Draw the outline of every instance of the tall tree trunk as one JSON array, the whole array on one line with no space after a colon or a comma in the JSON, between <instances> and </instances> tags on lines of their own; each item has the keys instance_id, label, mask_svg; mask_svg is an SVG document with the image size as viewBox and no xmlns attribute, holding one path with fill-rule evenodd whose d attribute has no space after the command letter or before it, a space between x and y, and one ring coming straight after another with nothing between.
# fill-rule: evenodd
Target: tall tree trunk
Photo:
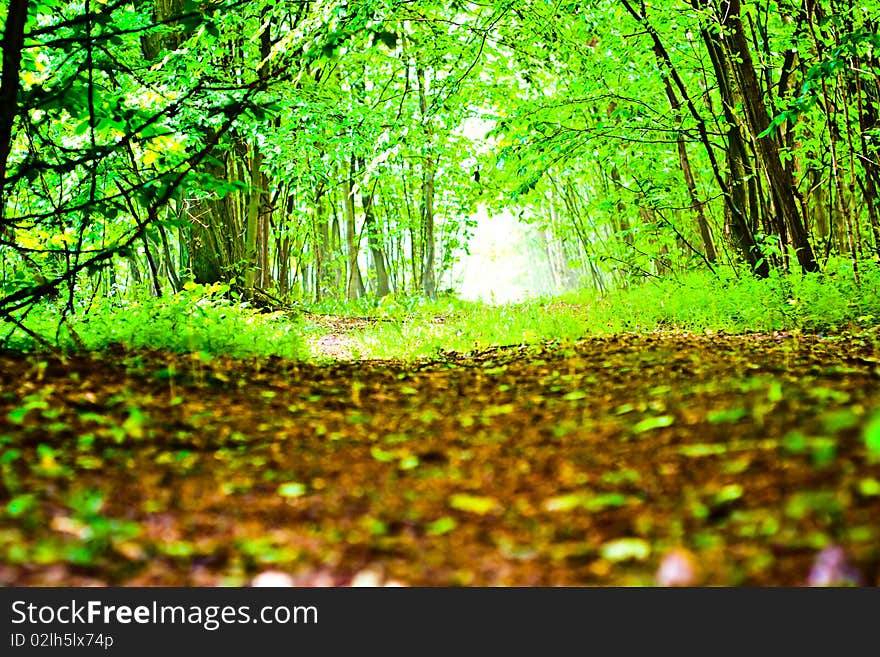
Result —
<instances>
[{"instance_id":1,"label":"tall tree trunk","mask_svg":"<svg viewBox=\"0 0 880 657\"><path fill-rule=\"evenodd\" d=\"M424 258L422 272L422 289L425 296L431 299L436 299L437 293L435 275L435 237L434 214L435 175L436 163L433 154L432 133L429 119L427 115L427 76L424 67L419 66L416 70L416 76L418 84L420 113L425 127L426 144L423 162L423 174L421 216L422 237L424 252Z\"/></svg>"},{"instance_id":2,"label":"tall tree trunk","mask_svg":"<svg viewBox=\"0 0 880 657\"><path fill-rule=\"evenodd\" d=\"M346 224L346 239L348 259L348 267L346 287L346 297L350 300L355 300L365 295L365 291L358 263L360 237L357 233L356 226L356 219L353 192L354 185L353 180L353 173L355 165L354 158L352 157L348 174L343 184L343 189Z\"/></svg>"},{"instance_id":3,"label":"tall tree trunk","mask_svg":"<svg viewBox=\"0 0 880 657\"><path fill-rule=\"evenodd\" d=\"M755 142L761 165L767 176L775 209L783 219L790 243L795 250L797 259L804 272L814 272L819 270L795 196L794 181L790 171L782 164L777 143L773 135L768 133L770 118L760 88L742 21L740 0L723 0L720 7L721 15L719 19L723 26L728 28L722 41L727 45L730 56L729 60L736 73L743 101L746 118Z\"/></svg>"},{"instance_id":4,"label":"tall tree trunk","mask_svg":"<svg viewBox=\"0 0 880 657\"><path fill-rule=\"evenodd\" d=\"M18 110L18 96L20 81L19 77L23 45L23 38L28 12L28 0L11 0L8 7L2 44L2 77L0 77L0 201L4 198L3 190L5 185L8 157L11 151L13 127ZM2 222L4 205L0 202L0 237L2 237L4 226Z\"/></svg>"},{"instance_id":5,"label":"tall tree trunk","mask_svg":"<svg viewBox=\"0 0 880 657\"><path fill-rule=\"evenodd\" d=\"M623 198L622 189L624 187L618 167L616 165L611 167L609 174L611 180L617 188L614 197L616 197L616 210L611 219L615 231L623 236L623 240L628 246L633 246L634 242L631 225L627 213L627 206Z\"/></svg>"},{"instance_id":6,"label":"tall tree trunk","mask_svg":"<svg viewBox=\"0 0 880 657\"><path fill-rule=\"evenodd\" d=\"M687 152L685 140L680 135L677 139L680 164L687 188L692 210L696 217L699 231L704 248L707 262L714 264L717 260L717 254L708 221L703 208L703 203L698 196L690 162Z\"/></svg>"},{"instance_id":7,"label":"tall tree trunk","mask_svg":"<svg viewBox=\"0 0 880 657\"><path fill-rule=\"evenodd\" d=\"M717 255L708 222L703 209L703 203L699 200L683 133L679 131L676 135L676 139L680 165L685 182L692 210L697 220L698 227L704 247L706 260L710 263L716 263ZM664 85L668 101L673 112L677 116L681 109L681 103L673 87L668 75L664 77Z\"/></svg>"},{"instance_id":8,"label":"tall tree trunk","mask_svg":"<svg viewBox=\"0 0 880 657\"><path fill-rule=\"evenodd\" d=\"M236 267L245 257L246 246L242 237L246 232L247 208L240 194L229 194L221 199L202 199L189 203L187 209L188 218L191 225L187 242L193 276L196 282L206 284L230 280L240 274ZM237 151L243 149L237 148L226 152L224 166L215 167L210 173L216 178L226 180L244 179L245 167L240 163Z\"/></svg>"},{"instance_id":9,"label":"tall tree trunk","mask_svg":"<svg viewBox=\"0 0 880 657\"><path fill-rule=\"evenodd\" d=\"M410 193L409 181L410 177L406 173L412 171L412 166L408 161L403 169L402 183L403 191L403 201L406 209L407 225L410 247L410 256L409 265L411 273L411 284L410 289L414 291L421 289L421 277L422 247L416 227L415 215L421 211L416 208L415 191Z\"/></svg>"},{"instance_id":10,"label":"tall tree trunk","mask_svg":"<svg viewBox=\"0 0 880 657\"><path fill-rule=\"evenodd\" d=\"M654 51L660 65L668 73L684 104L696 124L700 142L703 146L713 174L725 200L725 231L740 257L748 263L756 275L763 277L769 276L769 264L761 258L749 226L747 215L748 208L740 190L732 190L729 186L746 184L744 178L730 172L732 163L734 170L744 170L745 164L738 156L744 149L731 150L731 140L736 141L736 123L730 124L726 153L728 164L726 178L715 156L714 148L710 139L705 119L699 112L657 31L644 14L644 3L638 11L629 0L619 0L625 9L643 26L652 40ZM723 67L719 68L717 58L712 55L717 46L716 36L703 26L700 32L710 54L719 85L723 85L727 72ZM692 7L698 11L704 8L706 0L691 0Z\"/></svg>"},{"instance_id":11,"label":"tall tree trunk","mask_svg":"<svg viewBox=\"0 0 880 657\"><path fill-rule=\"evenodd\" d=\"M324 287L327 282L327 271L329 263L330 245L330 229L328 221L324 214L324 204L323 200L324 192L323 184L321 184L315 195L312 210L312 239L314 271L314 301L320 301L323 296Z\"/></svg>"},{"instance_id":12,"label":"tall tree trunk","mask_svg":"<svg viewBox=\"0 0 880 657\"><path fill-rule=\"evenodd\" d=\"M762 258L754 237L754 228L757 223L759 213L755 187L753 181L753 172L738 118L733 110L741 101L735 90L732 78L732 72L717 34L703 26L701 36L706 47L715 73L727 128L725 152L728 174L725 198L725 234L736 251L759 277L767 277L770 271L768 259Z\"/></svg>"},{"instance_id":13,"label":"tall tree trunk","mask_svg":"<svg viewBox=\"0 0 880 657\"><path fill-rule=\"evenodd\" d=\"M249 195L247 200L244 261L245 270L244 281L246 290L253 290L258 281L262 281L262 272L259 268L258 255L261 251L259 222L260 216L260 204L262 197L263 177L261 171L262 157L255 143L250 161L251 174Z\"/></svg>"},{"instance_id":14,"label":"tall tree trunk","mask_svg":"<svg viewBox=\"0 0 880 657\"><path fill-rule=\"evenodd\" d=\"M278 266L278 292L281 299L286 299L290 291L290 261L291 241L289 236L283 236L285 237L276 239L276 255Z\"/></svg>"},{"instance_id":15,"label":"tall tree trunk","mask_svg":"<svg viewBox=\"0 0 880 657\"><path fill-rule=\"evenodd\" d=\"M380 298L388 295L390 291L389 280L382 243L381 233L373 209L375 184L373 189L369 193L362 189L361 202L364 215L364 229L367 234L367 239L376 278L376 296ZM359 170L364 170L364 160L359 158L358 163Z\"/></svg>"},{"instance_id":16,"label":"tall tree trunk","mask_svg":"<svg viewBox=\"0 0 880 657\"><path fill-rule=\"evenodd\" d=\"M434 205L434 163L429 159L425 166L423 189L422 212L422 232L425 256L422 277L422 287L424 295L431 299L436 299L437 293L435 275L435 246Z\"/></svg>"},{"instance_id":17,"label":"tall tree trunk","mask_svg":"<svg viewBox=\"0 0 880 657\"><path fill-rule=\"evenodd\" d=\"M334 257L332 263L332 281L334 290L341 290L343 287L343 282L345 274L344 255L342 252L342 245L341 226L335 205L331 202L330 206L332 209L332 217L330 221L329 232L329 252L335 254L339 254L339 257Z\"/></svg>"},{"instance_id":18,"label":"tall tree trunk","mask_svg":"<svg viewBox=\"0 0 880 657\"><path fill-rule=\"evenodd\" d=\"M185 36L181 30L177 29L171 21L183 13L185 0L153 0L153 16L156 22L166 23L166 28L152 33L141 38L141 49L146 61L153 61L165 50L173 50L180 44Z\"/></svg>"},{"instance_id":19,"label":"tall tree trunk","mask_svg":"<svg viewBox=\"0 0 880 657\"><path fill-rule=\"evenodd\" d=\"M256 203L257 211L257 234L255 259L256 283L261 289L266 290L272 287L271 274L269 259L269 240L271 215L262 209L270 205L269 186L269 176L260 171L263 159L258 142L255 138L252 145L253 154L252 165L257 171L252 171L252 181L255 177L260 184L251 187L252 203ZM259 78L265 81L271 73L271 65L270 60L272 44L272 31L275 24L269 15L270 10L268 6L262 10L260 21L263 27L260 36L260 61L257 66L257 74Z\"/></svg>"}]
</instances>

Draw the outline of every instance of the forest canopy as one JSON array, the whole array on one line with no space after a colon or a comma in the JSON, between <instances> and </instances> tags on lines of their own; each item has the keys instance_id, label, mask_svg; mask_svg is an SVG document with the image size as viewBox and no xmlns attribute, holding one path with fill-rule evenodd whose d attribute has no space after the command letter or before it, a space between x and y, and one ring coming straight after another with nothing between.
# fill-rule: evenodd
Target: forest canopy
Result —
<instances>
[{"instance_id":1,"label":"forest canopy","mask_svg":"<svg viewBox=\"0 0 880 657\"><path fill-rule=\"evenodd\" d=\"M537 0L439 3L386 0L358 2L260 1L11 0L2 9L3 59L0 89L0 313L13 330L29 331L25 319L35 306L48 304L66 316L84 312L94 301L139 293L162 296L195 286L226 290L258 305L413 294L434 298L476 226L475 211L509 209L538 229L560 282L604 291L692 270L759 277L848 270L858 284L861 263L876 260L880 246L877 193L880 182L880 43L873 4L833 1L773 2L695 0L655 3L615 0L586 3Z\"/></svg>"}]
</instances>

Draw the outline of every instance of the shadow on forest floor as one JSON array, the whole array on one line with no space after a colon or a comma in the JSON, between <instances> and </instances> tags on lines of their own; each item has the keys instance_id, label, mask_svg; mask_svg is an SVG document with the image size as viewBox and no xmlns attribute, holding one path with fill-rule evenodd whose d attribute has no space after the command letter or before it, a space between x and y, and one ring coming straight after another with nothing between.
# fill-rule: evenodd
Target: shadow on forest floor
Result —
<instances>
[{"instance_id":1,"label":"shadow on forest floor","mask_svg":"<svg viewBox=\"0 0 880 657\"><path fill-rule=\"evenodd\" d=\"M0 353L0 463L3 487L0 491L0 583L22 585L245 585L266 571L297 585L392 581L410 585L649 585L662 582L726 585L794 585L806 583L817 553L830 546L842 546L854 569L835 579L875 584L880 574L880 462L869 447L880 427L880 348L872 336L827 338L784 334L744 336L661 334L591 338L567 345L550 344L494 349L427 362L364 361L317 365L272 359L241 361L195 354L116 350L57 359Z\"/></svg>"}]
</instances>

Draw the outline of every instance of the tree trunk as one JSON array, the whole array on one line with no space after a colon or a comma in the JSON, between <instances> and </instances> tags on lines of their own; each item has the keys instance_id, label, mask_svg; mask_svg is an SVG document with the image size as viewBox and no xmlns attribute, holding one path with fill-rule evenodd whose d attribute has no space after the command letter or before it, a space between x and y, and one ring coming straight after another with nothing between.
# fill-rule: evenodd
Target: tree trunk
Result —
<instances>
[{"instance_id":1,"label":"tree trunk","mask_svg":"<svg viewBox=\"0 0 880 657\"><path fill-rule=\"evenodd\" d=\"M775 209L782 217L790 243L794 247L797 259L804 272L814 272L819 270L797 203L793 178L790 171L782 163L777 144L773 135L767 133L770 126L770 118L760 88L742 21L740 0L726 0L721 3L721 24L729 28L723 39L729 50L731 63L736 73L741 92L747 121L755 141L761 165L767 176Z\"/></svg>"},{"instance_id":2,"label":"tree trunk","mask_svg":"<svg viewBox=\"0 0 880 657\"><path fill-rule=\"evenodd\" d=\"M3 190L5 185L8 158L11 151L13 125L18 111L18 96L20 81L19 77L23 45L23 38L28 12L28 0L11 0L7 12L4 34L2 42L2 77L0 77L0 199L4 198ZM4 227L2 220L3 205L0 203L0 237L2 237Z\"/></svg>"},{"instance_id":3,"label":"tree trunk","mask_svg":"<svg viewBox=\"0 0 880 657\"><path fill-rule=\"evenodd\" d=\"M323 198L324 194L323 183L316 192L312 208L312 229L314 276L314 301L320 301L323 296L324 288L327 282L330 248L330 227L323 210L324 206Z\"/></svg>"},{"instance_id":4,"label":"tree trunk","mask_svg":"<svg viewBox=\"0 0 880 657\"><path fill-rule=\"evenodd\" d=\"M729 241L739 255L758 277L768 277L770 270L767 258L762 258L754 237L754 227L757 223L758 211L755 188L752 182L753 172L737 117L733 110L740 102L733 85L732 72L717 34L704 27L701 31L701 36L708 51L719 88L725 120L728 126L725 151L728 176L726 185L724 230Z\"/></svg>"},{"instance_id":5,"label":"tree trunk","mask_svg":"<svg viewBox=\"0 0 880 657\"><path fill-rule=\"evenodd\" d=\"M389 280L382 244L381 234L373 211L374 191L368 193L362 190L361 201L364 217L364 229L367 234L367 240L376 277L376 296L380 298L388 295L390 291ZM364 162L361 158L357 163L360 170L364 169Z\"/></svg>"},{"instance_id":6,"label":"tree trunk","mask_svg":"<svg viewBox=\"0 0 880 657\"><path fill-rule=\"evenodd\" d=\"M680 163L687 188L692 209L696 217L699 231L703 243L707 262L714 264L717 260L717 254L713 240L710 227L703 208L703 204L699 199L684 139L680 135L677 140Z\"/></svg>"},{"instance_id":7,"label":"tree trunk","mask_svg":"<svg viewBox=\"0 0 880 657\"><path fill-rule=\"evenodd\" d=\"M680 165L686 185L691 206L697 221L698 227L704 247L706 260L710 263L716 263L717 255L713 241L710 228L703 209L703 203L699 200L683 133L677 132L676 139ZM677 115L681 109L681 103L674 90L668 76L664 76L664 83L666 94L673 112Z\"/></svg>"},{"instance_id":8,"label":"tree trunk","mask_svg":"<svg viewBox=\"0 0 880 657\"><path fill-rule=\"evenodd\" d=\"M260 236L260 208L262 196L263 178L261 171L262 159L258 146L254 145L250 164L251 174L249 195L247 201L245 237L244 262L245 269L244 282L246 290L253 290L258 281L262 281L262 272L259 267L258 255L261 251Z\"/></svg>"},{"instance_id":9,"label":"tree trunk","mask_svg":"<svg viewBox=\"0 0 880 657\"><path fill-rule=\"evenodd\" d=\"M421 222L424 257L422 272L422 288L424 295L430 299L436 299L437 293L435 275L435 243L434 210L435 174L436 163L433 156L432 132L427 117L427 77L424 67L417 67L416 76L418 83L420 111L425 126L426 144L425 148L426 152L423 161L423 178L422 191Z\"/></svg>"},{"instance_id":10,"label":"tree trunk","mask_svg":"<svg viewBox=\"0 0 880 657\"><path fill-rule=\"evenodd\" d=\"M761 259L747 220L747 207L742 190L732 190L730 186L747 184L744 178L735 174L730 170L744 172L747 164L740 155L744 153L744 148L731 148L742 141L735 122L729 123L730 127L727 137L728 146L725 150L728 164L726 179L716 158L705 120L698 110L661 39L656 30L643 13L636 9L629 0L619 0L625 9L644 27L652 40L654 51L660 65L671 78L696 126L713 174L725 200L725 232L741 258L748 263L755 274L762 277L769 275L769 266L765 260ZM700 32L709 53L723 97L725 93L723 87L730 89L730 85L725 83L729 76L716 51L720 50L716 35L703 26ZM691 0L692 7L700 12L707 0ZM725 105L725 115L729 112L731 106Z\"/></svg>"},{"instance_id":11,"label":"tree trunk","mask_svg":"<svg viewBox=\"0 0 880 657\"><path fill-rule=\"evenodd\" d=\"M290 259L291 241L288 235L284 237L276 240L276 247L278 267L278 291L281 299L286 299L290 292Z\"/></svg>"},{"instance_id":12,"label":"tree trunk","mask_svg":"<svg viewBox=\"0 0 880 657\"><path fill-rule=\"evenodd\" d=\"M146 61L153 61L165 50L173 50L181 43L184 37L183 33L175 28L171 20L183 13L184 0L153 0L153 16L156 21L168 23L166 27L141 38L141 49Z\"/></svg>"},{"instance_id":13,"label":"tree trunk","mask_svg":"<svg viewBox=\"0 0 880 657\"><path fill-rule=\"evenodd\" d=\"M346 288L346 298L353 301L365 295L365 291L358 264L359 246L360 240L356 230L356 220L353 193L354 182L352 177L355 164L354 158L352 158L349 173L343 184L343 189L346 223L346 238L348 258L348 268Z\"/></svg>"},{"instance_id":14,"label":"tree trunk","mask_svg":"<svg viewBox=\"0 0 880 657\"><path fill-rule=\"evenodd\" d=\"M246 247L242 237L246 229L247 211L240 194L229 194L221 199L202 199L189 203L187 209L188 218L191 225L187 242L194 282L205 284L228 281L242 273L236 267L244 258ZM215 178L227 180L244 178L244 166L240 165L235 153L232 149L225 157L225 166L215 168L211 173Z\"/></svg>"},{"instance_id":15,"label":"tree trunk","mask_svg":"<svg viewBox=\"0 0 880 657\"><path fill-rule=\"evenodd\" d=\"M252 203L256 204L257 228L256 251L255 255L256 283L261 289L266 290L273 286L269 258L269 239L271 214L262 211L270 204L268 176L260 171L263 159L258 142L254 138L252 146L253 153L252 164L252 180L256 179L259 184L252 186L250 191ZM265 81L271 73L271 65L269 61L271 54L273 21L269 16L269 8L265 7L262 12L260 20L263 28L260 34L260 61L257 66L258 76Z\"/></svg>"},{"instance_id":16,"label":"tree trunk","mask_svg":"<svg viewBox=\"0 0 880 657\"><path fill-rule=\"evenodd\" d=\"M435 299L437 295L435 275L435 266L434 203L434 163L429 160L426 164L425 177L423 186L422 217L422 232L425 256L422 277L422 288L425 296L431 299Z\"/></svg>"}]
</instances>

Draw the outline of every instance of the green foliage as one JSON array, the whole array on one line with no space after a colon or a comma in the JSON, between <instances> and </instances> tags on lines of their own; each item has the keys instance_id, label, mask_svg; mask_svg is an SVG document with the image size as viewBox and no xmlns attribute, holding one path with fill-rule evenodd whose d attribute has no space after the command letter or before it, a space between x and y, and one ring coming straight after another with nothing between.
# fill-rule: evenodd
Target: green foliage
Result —
<instances>
[{"instance_id":1,"label":"green foliage","mask_svg":"<svg viewBox=\"0 0 880 657\"><path fill-rule=\"evenodd\" d=\"M301 496L305 494L306 488L304 484L297 482L288 482L281 484L278 488L278 494L283 497L292 498Z\"/></svg>"},{"instance_id":2,"label":"green foliage","mask_svg":"<svg viewBox=\"0 0 880 657\"><path fill-rule=\"evenodd\" d=\"M620 538L608 542L602 545L601 552L603 559L614 562L619 561L636 560L643 561L649 557L651 550L651 546L647 541L637 538Z\"/></svg>"},{"instance_id":3,"label":"green foliage","mask_svg":"<svg viewBox=\"0 0 880 657\"><path fill-rule=\"evenodd\" d=\"M177 294L159 299L145 295L132 299L98 299L87 314L73 316L61 329L59 340L61 347L69 349L83 347L89 350L101 350L113 345L120 345L128 349L152 348L183 352L193 352L240 357L276 355L287 358L301 358L305 353L298 325L280 313L264 314L243 303L230 300L228 285L203 286L192 284ZM29 315L27 324L34 332L50 341L54 340L57 329L57 310L44 305ZM30 336L19 332L10 345L13 349L27 351L38 347Z\"/></svg>"},{"instance_id":4,"label":"green foliage","mask_svg":"<svg viewBox=\"0 0 880 657\"><path fill-rule=\"evenodd\" d=\"M581 291L556 300L539 299L523 303L495 306L461 301L446 295L433 302L420 297L393 295L377 300L366 298L351 302L327 301L309 306L309 312L377 321L354 327L348 337L357 356L380 358L428 358L454 351L469 352L500 345L526 345L549 341L570 342L586 335L663 330L710 331L734 333L781 330L832 331L876 326L880 313L880 267L862 266L861 285L856 287L849 264L843 262L834 274L774 276L764 280L725 274L715 277L701 271L673 280L659 280L601 295ZM238 357L276 355L289 358L308 358L304 336L322 336L328 329L310 319L296 320L286 313L260 313L247 304L231 300L229 286L188 284L180 293L159 299L145 295L128 299L97 299L88 313L73 315L58 332L56 309L48 305L37 307L28 317L26 326L49 341L58 333L62 347L98 350L117 343L129 348L166 348L174 351L232 355ZM38 348L33 338L19 332L9 346L23 351ZM36 398L18 408L22 416L42 402ZM729 422L738 419L735 415L720 415L712 421Z\"/></svg>"},{"instance_id":5,"label":"green foliage","mask_svg":"<svg viewBox=\"0 0 880 657\"><path fill-rule=\"evenodd\" d=\"M722 17L710 3L695 11L607 0L563 7L538 1L471 3L345 2L311 3L226 0L204 4L180 0L160 3L34 3L25 26L17 99L4 121L6 172L1 172L0 313L15 334L5 346L32 349L38 341L25 330L67 347L80 341L90 348L110 343L235 353L298 353L281 323L230 303L179 293L157 302L136 296L148 284L155 294L180 289L183 280L232 284L246 297L331 313L396 320L372 332L408 344L418 355L497 344L572 339L589 331L822 329L874 323L878 276L868 254L876 253L876 193L877 35L866 8L843 8L822 0L811 11L750 0ZM501 310L483 310L447 299L423 303L410 295L434 291L466 249L480 212L507 211L533 226L529 255L551 256L559 284L584 289L563 300L578 308L561 313L541 301ZM770 171L761 149L752 149L738 162L729 127L734 124L748 143L770 134L803 216L777 217L779 200L757 172ZM760 89L744 103L725 102L721 77L742 88L747 60L710 44L720 25L731 39L742 28ZM791 253L799 223L822 264L823 277L801 277ZM740 279L729 265L747 253L759 255L772 271L767 282ZM731 223L728 188L753 185L745 229ZM749 104L775 119L769 129L750 124ZM417 318L456 317L453 323L417 326ZM365 333L361 353L382 353L374 338Z\"/></svg>"},{"instance_id":6,"label":"green foliage","mask_svg":"<svg viewBox=\"0 0 880 657\"><path fill-rule=\"evenodd\" d=\"M108 517L103 512L105 497L98 489L77 489L68 496L67 508L53 515L50 526L57 533L36 542L28 549L23 546L9 546L5 557L11 563L21 562L42 563L65 562L93 567L112 554L116 546L139 535L142 530L137 523ZM24 527L35 527L46 524L45 508L41 500L42 495L35 493L24 493L15 496L6 504L5 515L9 518L16 518Z\"/></svg>"},{"instance_id":7,"label":"green foliage","mask_svg":"<svg viewBox=\"0 0 880 657\"><path fill-rule=\"evenodd\" d=\"M345 317L363 317L400 320L419 317L430 318L437 316L445 316L476 310L482 307L482 304L462 300L450 294L441 294L435 301L418 295L400 294L392 294L381 298L366 296L353 301L337 299L329 299L315 303L303 304L302 308L312 313L334 315Z\"/></svg>"},{"instance_id":8,"label":"green foliage","mask_svg":"<svg viewBox=\"0 0 880 657\"><path fill-rule=\"evenodd\" d=\"M594 292L579 292L554 300L537 300L514 305L463 307L442 321L431 321L430 315L399 317L394 322L382 323L354 335L356 353L365 357L388 358L414 358L435 357L449 351L467 352L500 345L532 344L547 341L569 342L588 335L665 330L740 333L790 330L839 332L850 328L864 329L876 326L880 317L880 266L863 265L860 287L855 285L852 269L842 262L835 272L823 275L774 276L764 280L725 273L716 277L700 271L671 280L657 280L599 296ZM713 417L714 422L736 421L739 410Z\"/></svg>"},{"instance_id":9,"label":"green foliage","mask_svg":"<svg viewBox=\"0 0 880 657\"><path fill-rule=\"evenodd\" d=\"M10 58L21 57L18 102L3 119L8 142L3 144L5 171L1 171L3 274L0 286L0 315L5 316L49 294L66 282L72 294L79 283L100 279L117 254L136 254L136 241L145 236L193 177L200 177L209 194L233 184L196 170L211 151L213 142L231 129L235 118L251 106L254 89L223 93L205 88L200 63L180 52L168 53L156 43L168 40L167 28L156 27L151 3L93 3L88 14L80 2L34 4L25 27L23 50L9 53ZM190 2L181 23L182 36L214 22L213 10L238 4L232 0L224 0L203 13ZM161 55L168 55L155 66L145 66L145 62Z\"/></svg>"},{"instance_id":10,"label":"green foliage","mask_svg":"<svg viewBox=\"0 0 880 657\"><path fill-rule=\"evenodd\" d=\"M873 462L880 462L880 412L874 412L864 430L864 440L868 453L869 459Z\"/></svg>"},{"instance_id":11,"label":"green foliage","mask_svg":"<svg viewBox=\"0 0 880 657\"><path fill-rule=\"evenodd\" d=\"M594 329L605 331L643 331L661 329L708 330L732 333L781 330L833 331L850 327L870 327L876 325L880 306L880 268L870 264L863 265L861 285L857 286L849 263L839 263L835 270L830 266L825 275L774 275L765 280L748 277L739 277L723 272L717 278L701 271L681 276L676 280L656 280L637 287L612 291L596 303L583 293L571 299L590 306Z\"/></svg>"},{"instance_id":12,"label":"green foliage","mask_svg":"<svg viewBox=\"0 0 880 657\"><path fill-rule=\"evenodd\" d=\"M661 428L670 426L674 423L675 419L673 416L667 415L663 415L659 416L646 418L636 423L632 428L633 433L639 434Z\"/></svg>"}]
</instances>

